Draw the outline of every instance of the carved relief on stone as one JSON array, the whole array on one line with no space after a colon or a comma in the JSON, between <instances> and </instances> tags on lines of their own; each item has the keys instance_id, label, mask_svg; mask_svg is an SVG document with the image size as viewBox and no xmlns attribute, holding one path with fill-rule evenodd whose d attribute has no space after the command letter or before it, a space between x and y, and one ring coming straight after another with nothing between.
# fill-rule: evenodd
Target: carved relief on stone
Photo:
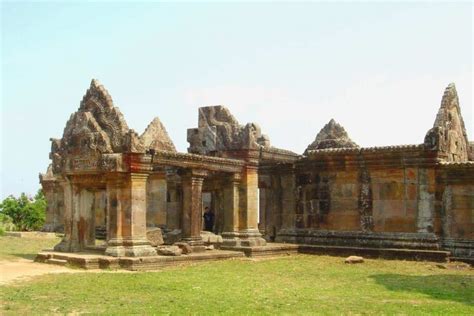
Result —
<instances>
[{"instance_id":1,"label":"carved relief on stone","mask_svg":"<svg viewBox=\"0 0 474 316\"><path fill-rule=\"evenodd\" d=\"M257 149L263 147L270 147L270 142L268 136L262 134L259 126L254 123L249 123L244 126L240 125L238 121L233 116L228 109L223 106L209 106L199 108L199 117L198 128L188 129L187 139L190 144L188 150L190 153L205 154L211 154L217 151L233 150L252 149Z\"/></svg>"},{"instance_id":2,"label":"carved relief on stone","mask_svg":"<svg viewBox=\"0 0 474 316\"><path fill-rule=\"evenodd\" d=\"M359 198L358 203L360 218L360 222L362 231L367 232L373 231L374 227L373 212L373 204L372 195L371 180L370 175L366 167L363 164L359 172Z\"/></svg>"},{"instance_id":3,"label":"carved relief on stone","mask_svg":"<svg viewBox=\"0 0 474 316\"><path fill-rule=\"evenodd\" d=\"M56 178L53 173L53 165L49 163L46 173L40 173L39 178L40 178L40 182L47 181L55 181L56 179Z\"/></svg>"},{"instance_id":4,"label":"carved relief on stone","mask_svg":"<svg viewBox=\"0 0 474 316\"><path fill-rule=\"evenodd\" d=\"M114 106L112 99L107 90L100 84L98 80L93 79L90 86L82 100L80 106L79 111L88 112L92 113L97 122L104 132L109 136L111 145L114 152L122 152L123 137L128 131L128 126L122 114L118 108Z\"/></svg>"},{"instance_id":5,"label":"carved relief on stone","mask_svg":"<svg viewBox=\"0 0 474 316\"><path fill-rule=\"evenodd\" d=\"M134 131L129 129L123 117L118 108L114 107L112 100L106 89L96 80L92 80L91 84L82 100L78 111L72 114L66 125L61 139L51 139L52 143L50 158L52 159L52 166L53 173L58 174L66 170L78 171L101 169L100 155L105 154L129 152L145 153L145 147L142 141ZM105 167L109 168L108 162Z\"/></svg>"},{"instance_id":6,"label":"carved relief on stone","mask_svg":"<svg viewBox=\"0 0 474 316\"><path fill-rule=\"evenodd\" d=\"M109 136L104 132L90 112L76 112L71 117L66 126L61 143L67 154L80 155L85 155L92 152L105 153L109 153L113 152Z\"/></svg>"},{"instance_id":7,"label":"carved relief on stone","mask_svg":"<svg viewBox=\"0 0 474 316\"><path fill-rule=\"evenodd\" d=\"M122 155L120 154L103 154L100 159L99 164L100 167L102 171L109 171L107 172L115 171L119 171L123 168L122 159Z\"/></svg>"},{"instance_id":8,"label":"carved relief on stone","mask_svg":"<svg viewBox=\"0 0 474 316\"><path fill-rule=\"evenodd\" d=\"M313 143L310 144L305 151L305 154L310 150L324 149L329 148L354 148L359 147L356 143L351 140L348 135L344 128L333 119L331 119L321 130L316 137Z\"/></svg>"},{"instance_id":9,"label":"carved relief on stone","mask_svg":"<svg viewBox=\"0 0 474 316\"><path fill-rule=\"evenodd\" d=\"M469 149L469 144L463 119L461 115L458 96L454 84L450 84L445 90L437 116L433 126L427 133L424 140L424 144L427 149L436 150L448 161L466 161L470 158L468 157Z\"/></svg>"},{"instance_id":10,"label":"carved relief on stone","mask_svg":"<svg viewBox=\"0 0 474 316\"><path fill-rule=\"evenodd\" d=\"M145 153L145 147L140 139L138 135L135 131L131 129L127 133L124 138L124 145L123 147L125 152L134 153Z\"/></svg>"}]
</instances>

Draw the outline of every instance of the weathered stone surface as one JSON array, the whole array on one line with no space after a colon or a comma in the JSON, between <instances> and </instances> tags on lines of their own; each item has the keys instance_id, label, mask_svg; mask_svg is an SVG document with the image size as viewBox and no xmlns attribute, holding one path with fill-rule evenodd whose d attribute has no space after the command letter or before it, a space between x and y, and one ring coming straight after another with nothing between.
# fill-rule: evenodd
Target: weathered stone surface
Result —
<instances>
[{"instance_id":1,"label":"weathered stone surface","mask_svg":"<svg viewBox=\"0 0 474 316\"><path fill-rule=\"evenodd\" d=\"M214 250L215 248L213 244L209 245L208 245L204 248L207 250Z\"/></svg>"},{"instance_id":2,"label":"weathered stone surface","mask_svg":"<svg viewBox=\"0 0 474 316\"><path fill-rule=\"evenodd\" d=\"M254 123L249 123L244 126L238 122L226 107L219 105L199 108L199 117L198 128L188 129L187 139L190 144L187 152L206 155L212 154L218 151L252 149L257 149L261 147L270 147L270 141L268 136L262 134L259 126Z\"/></svg>"},{"instance_id":3,"label":"weathered stone surface","mask_svg":"<svg viewBox=\"0 0 474 316\"><path fill-rule=\"evenodd\" d=\"M151 227L153 228L147 228L147 233L146 233L148 241L150 242L151 246L155 247L160 245L164 244L162 233L161 229L159 228Z\"/></svg>"},{"instance_id":4,"label":"weathered stone surface","mask_svg":"<svg viewBox=\"0 0 474 316\"><path fill-rule=\"evenodd\" d=\"M188 254L193 252L193 250L191 246L187 243L185 242L178 242L174 243L174 246L178 246L182 251L183 254Z\"/></svg>"},{"instance_id":5,"label":"weathered stone surface","mask_svg":"<svg viewBox=\"0 0 474 316\"><path fill-rule=\"evenodd\" d=\"M177 246L162 246L157 248L157 251L159 255L168 256L178 256L182 255L183 252L182 249Z\"/></svg>"},{"instance_id":6,"label":"weathered stone surface","mask_svg":"<svg viewBox=\"0 0 474 316\"><path fill-rule=\"evenodd\" d=\"M351 140L348 135L344 128L340 125L332 118L321 130L316 137L315 141L308 146L305 152L306 155L310 150L324 149L331 148L356 148L359 146Z\"/></svg>"},{"instance_id":7,"label":"weathered stone surface","mask_svg":"<svg viewBox=\"0 0 474 316\"><path fill-rule=\"evenodd\" d=\"M201 237L204 243L207 244L221 244L223 241L222 236L214 234L214 233L206 231L201 231Z\"/></svg>"},{"instance_id":8,"label":"weathered stone surface","mask_svg":"<svg viewBox=\"0 0 474 316\"><path fill-rule=\"evenodd\" d=\"M176 152L176 149L165 128L157 116L147 127L144 132L140 137L141 142L142 142L146 149L161 150Z\"/></svg>"},{"instance_id":9,"label":"weathered stone surface","mask_svg":"<svg viewBox=\"0 0 474 316\"><path fill-rule=\"evenodd\" d=\"M437 116L432 129L429 130L425 137L424 143L427 148L438 151L443 159L456 162L469 160L469 143L459 104L459 100L455 86L452 82L445 90Z\"/></svg>"},{"instance_id":10,"label":"weathered stone surface","mask_svg":"<svg viewBox=\"0 0 474 316\"><path fill-rule=\"evenodd\" d=\"M362 263L364 262L364 258L359 256L349 256L343 261L347 264L351 264Z\"/></svg>"},{"instance_id":11,"label":"weathered stone surface","mask_svg":"<svg viewBox=\"0 0 474 316\"><path fill-rule=\"evenodd\" d=\"M469 148L468 157L470 161L474 161L474 142L469 142Z\"/></svg>"},{"instance_id":12,"label":"weathered stone surface","mask_svg":"<svg viewBox=\"0 0 474 316\"><path fill-rule=\"evenodd\" d=\"M170 245L175 244L175 243L180 241L181 239L182 234L181 229L175 229L171 231L166 233L164 237L164 240L165 244Z\"/></svg>"}]
</instances>

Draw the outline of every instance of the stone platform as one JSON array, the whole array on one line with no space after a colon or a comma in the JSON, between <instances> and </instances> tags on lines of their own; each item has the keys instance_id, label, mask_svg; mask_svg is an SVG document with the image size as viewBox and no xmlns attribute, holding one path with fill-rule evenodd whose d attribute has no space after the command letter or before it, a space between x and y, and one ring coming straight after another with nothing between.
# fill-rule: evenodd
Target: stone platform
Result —
<instances>
[{"instance_id":1,"label":"stone platform","mask_svg":"<svg viewBox=\"0 0 474 316\"><path fill-rule=\"evenodd\" d=\"M245 253L233 251L212 250L200 253L192 253L187 255L177 256L160 256L138 257L118 257L107 256L93 252L68 253L51 251L47 250L37 254L35 261L52 264L73 266L85 269L122 269L134 271L144 271L157 270L164 267L188 263L196 262L221 260L245 257Z\"/></svg>"},{"instance_id":2,"label":"stone platform","mask_svg":"<svg viewBox=\"0 0 474 316\"><path fill-rule=\"evenodd\" d=\"M239 247L229 247L221 246L220 249L225 250L230 250L242 252L248 257L267 257L284 255L297 254L300 245L293 244L277 243L267 243L267 246L247 247L243 246Z\"/></svg>"},{"instance_id":3,"label":"stone platform","mask_svg":"<svg viewBox=\"0 0 474 316\"><path fill-rule=\"evenodd\" d=\"M36 257L34 261L60 265L67 265L87 269L122 269L134 271L146 271L157 270L164 267L196 262L213 261L249 257L272 257L302 253L303 254L311 254L341 256L357 255L369 258L377 258L421 261L446 262L450 261L450 252L437 250L406 249L390 248L374 248L316 245L273 243L269 243L265 246L259 247L223 247L218 249L178 256L123 257L115 257L103 255L102 247L90 248L87 252L73 253L58 252L51 250L41 251Z\"/></svg>"},{"instance_id":4,"label":"stone platform","mask_svg":"<svg viewBox=\"0 0 474 316\"><path fill-rule=\"evenodd\" d=\"M4 233L4 236L10 237L25 238L56 238L58 237L56 233L52 232L44 232L34 231L30 232L16 231L8 231Z\"/></svg>"},{"instance_id":5,"label":"stone platform","mask_svg":"<svg viewBox=\"0 0 474 316\"><path fill-rule=\"evenodd\" d=\"M298 247L298 253L340 256L347 256L356 255L371 258L396 259L401 260L423 261L444 262L449 262L451 253L448 251L434 250L412 249L388 248L349 247L343 246L319 245L305 245L303 244Z\"/></svg>"}]
</instances>

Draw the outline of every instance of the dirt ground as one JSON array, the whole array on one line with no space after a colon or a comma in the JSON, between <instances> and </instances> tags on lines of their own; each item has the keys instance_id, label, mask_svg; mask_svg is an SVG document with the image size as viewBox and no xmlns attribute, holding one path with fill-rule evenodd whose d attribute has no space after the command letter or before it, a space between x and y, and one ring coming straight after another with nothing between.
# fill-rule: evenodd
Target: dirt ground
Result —
<instances>
[{"instance_id":1,"label":"dirt ground","mask_svg":"<svg viewBox=\"0 0 474 316\"><path fill-rule=\"evenodd\" d=\"M31 260L25 259L21 259L16 261L0 261L0 285L10 284L11 283L24 281L32 277L46 274L51 273L73 273L84 272L84 270L78 270L56 265L47 264L41 263L37 263Z\"/></svg>"}]
</instances>

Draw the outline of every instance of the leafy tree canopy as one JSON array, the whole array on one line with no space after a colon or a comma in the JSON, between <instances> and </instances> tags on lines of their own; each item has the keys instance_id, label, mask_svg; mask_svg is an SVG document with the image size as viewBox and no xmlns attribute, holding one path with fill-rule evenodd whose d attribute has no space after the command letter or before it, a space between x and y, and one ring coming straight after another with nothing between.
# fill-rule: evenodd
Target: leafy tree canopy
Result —
<instances>
[{"instance_id":1,"label":"leafy tree canopy","mask_svg":"<svg viewBox=\"0 0 474 316\"><path fill-rule=\"evenodd\" d=\"M9 217L18 230L24 231L28 231L41 229L45 221L46 206L47 204L42 190L40 189L33 198L29 197L23 192L17 199L15 196L11 195L4 199L0 205L0 215Z\"/></svg>"}]
</instances>

